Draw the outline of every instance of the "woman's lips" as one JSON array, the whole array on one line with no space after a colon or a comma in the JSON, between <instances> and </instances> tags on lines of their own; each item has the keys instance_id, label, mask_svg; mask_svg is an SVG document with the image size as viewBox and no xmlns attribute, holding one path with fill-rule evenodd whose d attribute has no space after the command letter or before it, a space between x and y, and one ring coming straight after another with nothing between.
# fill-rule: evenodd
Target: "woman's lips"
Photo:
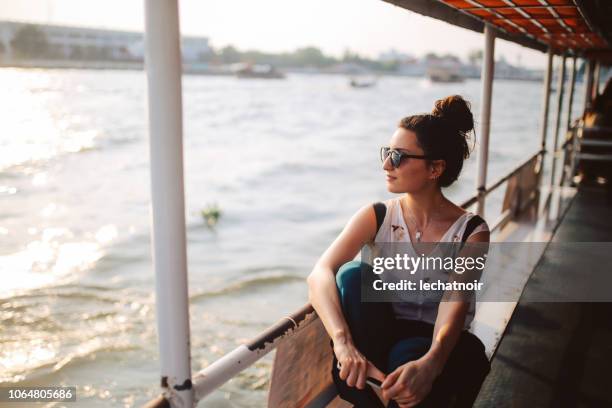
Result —
<instances>
[{"instance_id":1,"label":"woman's lips","mask_svg":"<svg viewBox=\"0 0 612 408\"><path fill-rule=\"evenodd\" d=\"M393 181L397 178L389 175L386 175L386 180L389 181Z\"/></svg>"}]
</instances>

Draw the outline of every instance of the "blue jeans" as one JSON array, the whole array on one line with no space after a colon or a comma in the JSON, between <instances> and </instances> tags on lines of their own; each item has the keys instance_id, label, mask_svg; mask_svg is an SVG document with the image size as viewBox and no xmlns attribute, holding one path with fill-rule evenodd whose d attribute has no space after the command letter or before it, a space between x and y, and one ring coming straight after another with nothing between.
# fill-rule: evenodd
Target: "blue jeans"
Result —
<instances>
[{"instance_id":1,"label":"blue jeans","mask_svg":"<svg viewBox=\"0 0 612 408\"><path fill-rule=\"evenodd\" d=\"M352 261L342 265L336 276L336 282L344 315L356 347L370 361L382 371L388 374L407 362L419 359L430 349L434 326L426 322L410 320L396 319L390 302L361 302L361 289L363 273L363 284L368 284L375 276L370 265L357 261ZM448 406L463 407L471 407L490 368L483 344L477 337L467 331L463 331L440 376L436 379L428 396L420 403L418 407L444 407ZM331 371L333 380L342 399L352 403L357 407L385 407L368 385L363 391L349 386L339 377L335 355ZM391 401L387 407L397 407L396 401Z\"/></svg>"}]
</instances>

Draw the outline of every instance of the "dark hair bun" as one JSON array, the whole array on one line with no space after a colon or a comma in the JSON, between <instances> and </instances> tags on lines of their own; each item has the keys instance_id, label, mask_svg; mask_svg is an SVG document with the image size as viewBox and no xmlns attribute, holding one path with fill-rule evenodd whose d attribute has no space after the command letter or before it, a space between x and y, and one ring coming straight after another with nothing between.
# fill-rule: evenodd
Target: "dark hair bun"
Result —
<instances>
[{"instance_id":1,"label":"dark hair bun","mask_svg":"<svg viewBox=\"0 0 612 408\"><path fill-rule=\"evenodd\" d=\"M418 143L426 155L446 162L445 170L437 180L439 187L448 187L457 179L462 169L464 160L470 156L470 148L468 144L470 137L469 133L474 127L474 120L470 108L470 104L459 95L453 95L437 101L431 114L408 116L400 120L399 127L415 132Z\"/></svg>"},{"instance_id":2,"label":"dark hair bun","mask_svg":"<svg viewBox=\"0 0 612 408\"><path fill-rule=\"evenodd\" d=\"M431 115L442 118L447 121L454 128L463 133L467 133L474 129L474 119L471 110L471 105L459 95L453 95L436 101L434 108Z\"/></svg>"}]
</instances>

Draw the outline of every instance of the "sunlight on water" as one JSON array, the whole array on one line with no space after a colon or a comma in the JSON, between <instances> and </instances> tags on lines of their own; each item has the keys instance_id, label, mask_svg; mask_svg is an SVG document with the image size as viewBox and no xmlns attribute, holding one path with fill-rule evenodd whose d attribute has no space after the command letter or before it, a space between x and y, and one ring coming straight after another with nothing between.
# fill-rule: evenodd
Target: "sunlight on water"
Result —
<instances>
[{"instance_id":1,"label":"sunlight on water","mask_svg":"<svg viewBox=\"0 0 612 408\"><path fill-rule=\"evenodd\" d=\"M45 172L41 172L36 174L35 174L32 179L32 185L36 187L44 186L47 182L47 173Z\"/></svg>"},{"instance_id":2,"label":"sunlight on water","mask_svg":"<svg viewBox=\"0 0 612 408\"><path fill-rule=\"evenodd\" d=\"M114 225L107 225L102 227L95 233L95 237L97 241L101 244L108 244L118 237L118 232L117 227Z\"/></svg>"},{"instance_id":3,"label":"sunlight on water","mask_svg":"<svg viewBox=\"0 0 612 408\"><path fill-rule=\"evenodd\" d=\"M4 194L9 195L15 194L17 191L18 190L14 187L6 186L0 186L0 194Z\"/></svg>"},{"instance_id":4,"label":"sunlight on water","mask_svg":"<svg viewBox=\"0 0 612 408\"><path fill-rule=\"evenodd\" d=\"M0 79L0 88L4 94L0 101L0 112L3 112L2 131L0 135L0 145L4 153L0 156L0 170L17 165L46 160L63 153L73 153L94 147L98 132L93 130L78 130L81 121L79 117L67 116L62 110L63 99L64 95L60 92L62 84L56 81L44 71L39 71L37 75L23 75L23 70L15 69L4 69Z\"/></svg>"},{"instance_id":5,"label":"sunlight on water","mask_svg":"<svg viewBox=\"0 0 612 408\"><path fill-rule=\"evenodd\" d=\"M40 240L33 241L27 244L24 250L11 254L0 256L0 270L3 280L0 296L4 297L15 291L32 289L49 285L56 282L61 278L65 278L93 267L104 254L97 242L62 242L63 239L70 239L72 235L69 230L62 228L48 228L42 231ZM112 226L98 232L100 243L108 242L114 238Z\"/></svg>"},{"instance_id":6,"label":"sunlight on water","mask_svg":"<svg viewBox=\"0 0 612 408\"><path fill-rule=\"evenodd\" d=\"M50 339L37 339L25 344L5 344L0 354L0 373L0 382L15 382L25 379L24 375L17 373L22 373L38 367L53 363L57 354L54 346L47 341Z\"/></svg>"}]
</instances>

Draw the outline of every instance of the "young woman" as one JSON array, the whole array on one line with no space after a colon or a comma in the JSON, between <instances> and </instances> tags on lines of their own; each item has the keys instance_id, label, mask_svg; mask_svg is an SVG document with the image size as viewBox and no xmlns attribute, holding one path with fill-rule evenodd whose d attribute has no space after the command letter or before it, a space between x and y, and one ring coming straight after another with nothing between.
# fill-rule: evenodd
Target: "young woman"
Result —
<instances>
[{"instance_id":1,"label":"young woman","mask_svg":"<svg viewBox=\"0 0 612 408\"><path fill-rule=\"evenodd\" d=\"M310 300L332 341L334 356L332 375L341 397L359 407L385 407L383 400L390 407L439 406L471 406L489 369L489 363L481 341L467 330L473 317L473 302L459 300L439 302L432 307L412 302L362 302L360 296L361 270L370 266L353 260L363 246L380 242L456 242L460 237L466 242L489 242L488 226L481 218L460 208L445 197L441 190L456 181L470 152L468 140L474 125L469 103L460 96L450 96L436 102L432 113L406 117L401 120L389 143L381 152L388 191L402 195L383 204L367 205L356 212L340 234L320 258L308 278ZM366 382L368 377L381 381L380 398Z\"/></svg>"}]
</instances>

